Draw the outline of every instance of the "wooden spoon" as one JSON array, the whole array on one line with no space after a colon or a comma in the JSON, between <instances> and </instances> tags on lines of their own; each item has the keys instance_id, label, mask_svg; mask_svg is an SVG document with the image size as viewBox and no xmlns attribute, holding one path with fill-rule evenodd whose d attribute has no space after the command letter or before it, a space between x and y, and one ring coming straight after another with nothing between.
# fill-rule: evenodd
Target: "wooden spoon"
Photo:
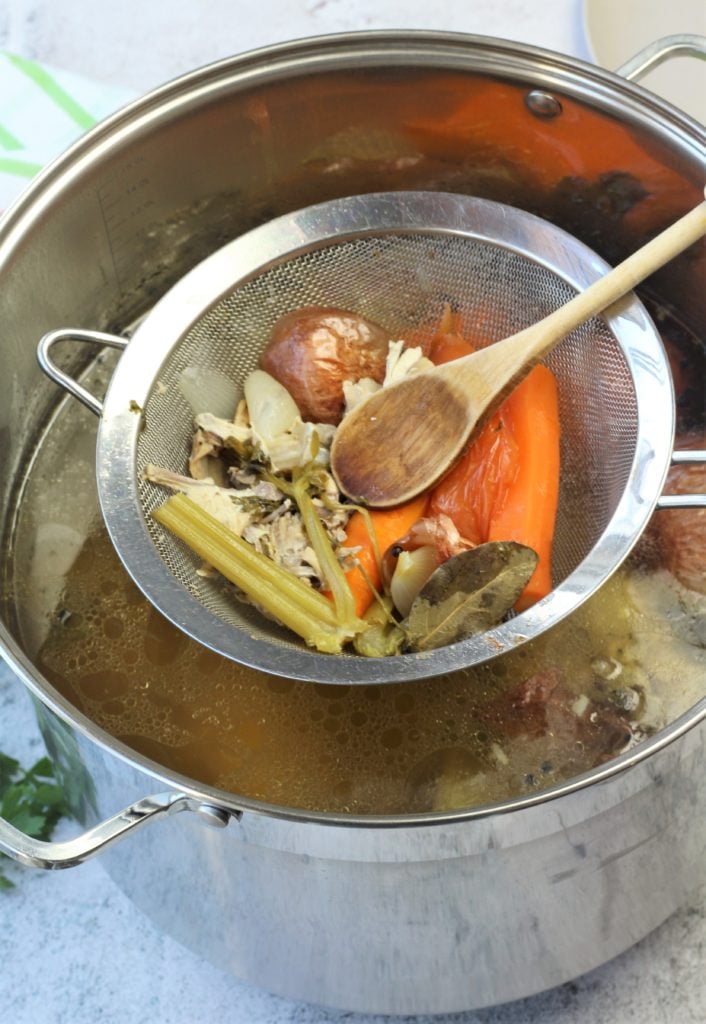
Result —
<instances>
[{"instance_id":1,"label":"wooden spoon","mask_svg":"<svg viewBox=\"0 0 706 1024\"><path fill-rule=\"evenodd\" d=\"M331 468L340 490L357 502L377 507L389 507L405 502L430 487L449 470L464 449L474 431L479 429L516 384L572 330L616 301L653 272L706 234L706 201L702 203L577 296L538 323L474 353L413 376L374 394L345 417L337 430L331 452Z\"/></svg>"}]
</instances>

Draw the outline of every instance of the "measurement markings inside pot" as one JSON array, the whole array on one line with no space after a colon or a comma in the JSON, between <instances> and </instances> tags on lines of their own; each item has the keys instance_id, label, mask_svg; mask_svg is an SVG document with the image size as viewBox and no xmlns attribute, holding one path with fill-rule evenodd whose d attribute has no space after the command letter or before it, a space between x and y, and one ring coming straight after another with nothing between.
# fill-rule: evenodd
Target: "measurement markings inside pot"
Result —
<instances>
[{"instance_id":1,"label":"measurement markings inside pot","mask_svg":"<svg viewBox=\"0 0 706 1024\"><path fill-rule=\"evenodd\" d=\"M139 248L139 240L146 238L144 224L157 216L158 202L152 187L152 182L145 158L139 157L121 167L95 190L97 196L116 282L121 295L129 291L128 282L134 275L136 241Z\"/></svg>"}]
</instances>

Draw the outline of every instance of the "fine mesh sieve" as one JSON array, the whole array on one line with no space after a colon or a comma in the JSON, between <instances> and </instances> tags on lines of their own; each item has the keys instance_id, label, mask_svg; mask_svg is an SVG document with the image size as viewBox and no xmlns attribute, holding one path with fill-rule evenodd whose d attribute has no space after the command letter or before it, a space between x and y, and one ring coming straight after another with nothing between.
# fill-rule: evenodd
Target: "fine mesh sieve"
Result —
<instances>
[{"instance_id":1,"label":"fine mesh sieve","mask_svg":"<svg viewBox=\"0 0 706 1024\"><path fill-rule=\"evenodd\" d=\"M532 215L489 201L438 193L392 193L332 201L275 220L223 247L181 279L140 324L129 344L112 336L80 331L55 332L44 341L43 368L101 415L97 453L98 486L105 522L125 567L155 606L185 632L230 659L289 677L340 683L369 683L426 677L477 664L539 635L585 600L617 567L640 534L659 496L670 460L674 426L674 408L671 380L659 336L641 304L633 298L575 330L545 360L558 377L562 431L560 496L553 565L554 591L532 608L488 632L435 651L380 659L318 654L241 600L223 580L196 575L201 561L153 520L149 513L165 499L165 492L141 477L147 462L184 474L193 431L192 412L177 383L184 368L196 366L219 370L240 386L254 367L278 317L311 304L347 309L382 324L395 337L432 329L447 302L471 325L480 315L491 342L540 320L606 272L606 265L576 239ZM124 349L102 406L48 361L48 347L59 338L101 341Z\"/></svg>"}]
</instances>

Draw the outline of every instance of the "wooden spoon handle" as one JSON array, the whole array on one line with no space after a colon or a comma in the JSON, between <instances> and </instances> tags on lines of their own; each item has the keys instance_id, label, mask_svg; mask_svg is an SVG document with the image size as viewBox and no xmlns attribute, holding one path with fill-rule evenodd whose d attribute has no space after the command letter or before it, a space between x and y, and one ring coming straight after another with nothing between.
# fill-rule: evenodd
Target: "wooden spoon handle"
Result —
<instances>
[{"instance_id":1,"label":"wooden spoon handle","mask_svg":"<svg viewBox=\"0 0 706 1024\"><path fill-rule=\"evenodd\" d=\"M504 394L572 330L611 305L651 274L706 234L706 201L696 207L570 301L537 323L478 352L440 368L458 386L464 386L466 375L469 382L480 372L489 376L489 382L497 395L499 386Z\"/></svg>"},{"instance_id":2,"label":"wooden spoon handle","mask_svg":"<svg viewBox=\"0 0 706 1024\"><path fill-rule=\"evenodd\" d=\"M339 488L357 501L386 508L407 501L437 481L459 456L474 429L478 429L490 413L537 362L577 326L615 302L639 282L706 233L706 201L583 292L537 324L474 353L407 378L369 397L341 422L331 449L331 468Z\"/></svg>"},{"instance_id":3,"label":"wooden spoon handle","mask_svg":"<svg viewBox=\"0 0 706 1024\"><path fill-rule=\"evenodd\" d=\"M696 207L570 301L533 327L532 331L541 329L533 354L535 359L539 358L571 331L593 316L604 310L626 294L635 286L698 240L706 233L706 201Z\"/></svg>"}]
</instances>

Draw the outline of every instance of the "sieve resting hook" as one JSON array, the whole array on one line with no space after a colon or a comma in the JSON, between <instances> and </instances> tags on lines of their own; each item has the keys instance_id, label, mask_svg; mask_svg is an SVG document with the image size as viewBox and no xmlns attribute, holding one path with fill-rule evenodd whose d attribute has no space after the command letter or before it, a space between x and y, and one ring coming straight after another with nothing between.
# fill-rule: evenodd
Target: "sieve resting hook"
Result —
<instances>
[{"instance_id":1,"label":"sieve resting hook","mask_svg":"<svg viewBox=\"0 0 706 1024\"><path fill-rule=\"evenodd\" d=\"M76 380L58 366L51 357L51 349L57 342L66 341L96 344L124 350L128 343L128 339L102 332L78 329L57 329L49 332L43 336L38 345L37 357L40 368L47 376L79 401L98 417L102 414L103 404L89 391Z\"/></svg>"}]
</instances>

